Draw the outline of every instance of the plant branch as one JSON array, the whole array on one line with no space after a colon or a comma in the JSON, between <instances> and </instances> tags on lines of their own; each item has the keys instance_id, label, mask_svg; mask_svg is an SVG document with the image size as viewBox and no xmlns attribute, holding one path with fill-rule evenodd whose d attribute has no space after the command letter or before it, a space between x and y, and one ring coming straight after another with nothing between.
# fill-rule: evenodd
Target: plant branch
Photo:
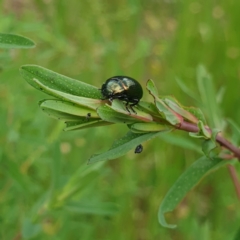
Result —
<instances>
[{"instance_id":1,"label":"plant branch","mask_svg":"<svg viewBox=\"0 0 240 240\"><path fill-rule=\"evenodd\" d=\"M229 164L228 167L229 172L231 177L234 184L235 189L237 194L238 199L240 200L240 188L239 181L237 175L236 170L233 166Z\"/></svg>"},{"instance_id":2,"label":"plant branch","mask_svg":"<svg viewBox=\"0 0 240 240\"><path fill-rule=\"evenodd\" d=\"M216 140L219 144L227 149L233 153L236 158L240 159L240 148L237 147L228 141L223 137L219 134L217 134ZM178 127L178 129L189 132L198 132L199 130L198 126L194 124L183 121ZM208 131L211 132L211 129L207 128Z\"/></svg>"}]
</instances>

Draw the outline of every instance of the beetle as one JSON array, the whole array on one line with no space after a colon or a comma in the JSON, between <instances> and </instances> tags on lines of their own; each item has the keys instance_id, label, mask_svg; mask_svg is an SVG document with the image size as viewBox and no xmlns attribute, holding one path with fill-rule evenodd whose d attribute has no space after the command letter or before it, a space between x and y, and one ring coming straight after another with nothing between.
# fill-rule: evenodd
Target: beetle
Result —
<instances>
[{"instance_id":1,"label":"beetle","mask_svg":"<svg viewBox=\"0 0 240 240\"><path fill-rule=\"evenodd\" d=\"M86 118L86 120L89 120L91 116L91 113L87 113Z\"/></svg>"},{"instance_id":2,"label":"beetle","mask_svg":"<svg viewBox=\"0 0 240 240\"><path fill-rule=\"evenodd\" d=\"M141 153L143 151L143 147L140 143L135 149L134 153Z\"/></svg>"},{"instance_id":3,"label":"beetle","mask_svg":"<svg viewBox=\"0 0 240 240\"><path fill-rule=\"evenodd\" d=\"M138 104L143 95L143 91L141 86L138 81L130 77L126 76L115 76L106 80L106 82L102 85L101 92L104 99L108 99L112 102L114 99L118 99L126 102L125 106L127 111L130 113L129 107L135 114L136 112L132 107Z\"/></svg>"}]
</instances>

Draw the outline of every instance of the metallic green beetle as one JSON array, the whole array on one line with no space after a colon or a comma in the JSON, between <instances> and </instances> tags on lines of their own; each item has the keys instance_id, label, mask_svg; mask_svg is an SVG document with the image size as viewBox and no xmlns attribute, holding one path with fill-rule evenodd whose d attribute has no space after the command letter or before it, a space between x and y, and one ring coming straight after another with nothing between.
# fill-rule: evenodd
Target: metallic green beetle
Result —
<instances>
[{"instance_id":1,"label":"metallic green beetle","mask_svg":"<svg viewBox=\"0 0 240 240\"><path fill-rule=\"evenodd\" d=\"M134 79L130 77L126 76L115 76L106 80L106 82L102 85L101 92L103 96L104 99L109 99L109 101L113 101L114 99L118 99L126 102L125 107L126 105L126 110L130 113L129 107L135 114L136 112L132 107L138 104L143 95L143 91L141 85Z\"/></svg>"}]
</instances>

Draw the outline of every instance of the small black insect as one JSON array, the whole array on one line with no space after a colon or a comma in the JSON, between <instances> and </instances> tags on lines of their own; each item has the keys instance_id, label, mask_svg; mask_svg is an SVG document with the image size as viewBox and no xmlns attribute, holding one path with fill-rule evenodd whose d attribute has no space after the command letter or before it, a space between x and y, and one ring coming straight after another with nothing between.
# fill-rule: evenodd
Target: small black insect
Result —
<instances>
[{"instance_id":1,"label":"small black insect","mask_svg":"<svg viewBox=\"0 0 240 240\"><path fill-rule=\"evenodd\" d=\"M141 153L143 150L143 146L141 144L139 145L135 148L135 153Z\"/></svg>"},{"instance_id":2,"label":"small black insect","mask_svg":"<svg viewBox=\"0 0 240 240\"><path fill-rule=\"evenodd\" d=\"M91 116L91 113L87 113L86 118L86 120L89 120Z\"/></svg>"},{"instance_id":3,"label":"small black insect","mask_svg":"<svg viewBox=\"0 0 240 240\"><path fill-rule=\"evenodd\" d=\"M134 79L130 77L126 76L115 76L106 80L106 82L102 85L101 92L104 98L104 99L108 99L112 102L114 99L118 99L126 102L126 110L130 113L129 107L135 114L136 112L132 107L138 104L143 95L143 91L141 85Z\"/></svg>"}]
</instances>

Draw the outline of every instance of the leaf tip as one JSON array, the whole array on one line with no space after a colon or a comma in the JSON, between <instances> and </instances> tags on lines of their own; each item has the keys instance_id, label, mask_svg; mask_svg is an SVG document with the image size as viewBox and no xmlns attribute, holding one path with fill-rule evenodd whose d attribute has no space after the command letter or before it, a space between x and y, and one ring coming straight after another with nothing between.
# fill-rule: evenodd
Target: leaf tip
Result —
<instances>
[{"instance_id":1,"label":"leaf tip","mask_svg":"<svg viewBox=\"0 0 240 240\"><path fill-rule=\"evenodd\" d=\"M169 224L166 222L165 215L164 217L165 212L161 212L159 209L158 220L159 224L163 226L164 227L172 229L176 228L178 226L175 224Z\"/></svg>"}]
</instances>

